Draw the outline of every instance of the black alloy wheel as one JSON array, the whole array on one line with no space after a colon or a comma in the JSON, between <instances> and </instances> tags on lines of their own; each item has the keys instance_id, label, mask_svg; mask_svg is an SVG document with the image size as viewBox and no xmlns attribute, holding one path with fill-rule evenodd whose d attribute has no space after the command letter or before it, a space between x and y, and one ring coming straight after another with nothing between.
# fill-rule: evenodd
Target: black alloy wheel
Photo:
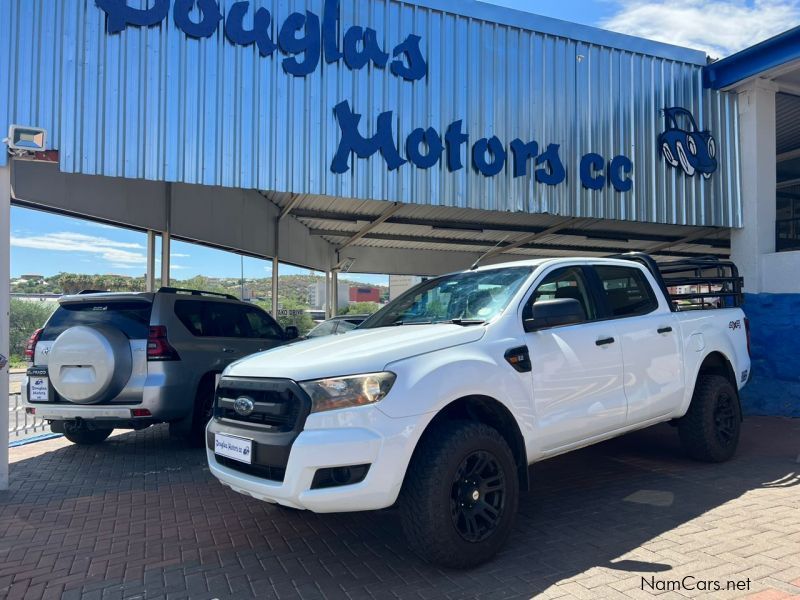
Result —
<instances>
[{"instance_id":1,"label":"black alloy wheel","mask_svg":"<svg viewBox=\"0 0 800 600\"><path fill-rule=\"evenodd\" d=\"M737 427L738 415L734 404L735 400L730 395L727 391L723 390L718 394L716 405L714 409L714 415L715 431L717 439L722 446L728 446L735 440Z\"/></svg>"},{"instance_id":2,"label":"black alloy wheel","mask_svg":"<svg viewBox=\"0 0 800 600\"><path fill-rule=\"evenodd\" d=\"M496 457L486 450L478 450L468 455L460 464L453 479L450 501L451 516L456 530L467 542L479 542L489 537L499 524L505 507L506 489L505 476Z\"/></svg>"}]
</instances>

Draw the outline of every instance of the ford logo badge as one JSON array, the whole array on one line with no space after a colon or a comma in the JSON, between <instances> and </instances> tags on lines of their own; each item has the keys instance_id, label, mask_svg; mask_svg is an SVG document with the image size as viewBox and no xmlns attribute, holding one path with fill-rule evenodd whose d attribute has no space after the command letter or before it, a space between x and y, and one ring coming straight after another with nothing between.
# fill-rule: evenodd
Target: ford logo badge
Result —
<instances>
[{"instance_id":1,"label":"ford logo badge","mask_svg":"<svg viewBox=\"0 0 800 600\"><path fill-rule=\"evenodd\" d=\"M241 416L246 417L252 414L254 410L255 406L254 401L250 398L245 396L241 396L235 400L234 405L234 410L237 414Z\"/></svg>"}]
</instances>

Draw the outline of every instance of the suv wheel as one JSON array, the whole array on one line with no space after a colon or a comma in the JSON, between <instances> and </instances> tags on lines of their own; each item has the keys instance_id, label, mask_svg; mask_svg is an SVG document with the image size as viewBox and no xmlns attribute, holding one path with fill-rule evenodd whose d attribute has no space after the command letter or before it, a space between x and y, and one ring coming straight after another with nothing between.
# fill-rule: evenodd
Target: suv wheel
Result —
<instances>
[{"instance_id":1,"label":"suv wheel","mask_svg":"<svg viewBox=\"0 0 800 600\"><path fill-rule=\"evenodd\" d=\"M451 568L469 568L490 560L508 539L517 512L519 484L515 461L511 449L498 431L484 424L464 421L456 423L425 436L412 460L400 499L400 511L404 532L413 551L426 561Z\"/></svg>"},{"instance_id":2,"label":"suv wheel","mask_svg":"<svg viewBox=\"0 0 800 600\"><path fill-rule=\"evenodd\" d=\"M204 377L198 387L192 418L191 431L189 437L191 445L202 448L205 444L205 430L207 425L213 414L214 404L215 378L213 375Z\"/></svg>"},{"instance_id":3,"label":"suv wheel","mask_svg":"<svg viewBox=\"0 0 800 600\"><path fill-rule=\"evenodd\" d=\"M71 442L78 445L91 445L98 444L106 440L112 434L113 429L100 428L90 429L85 426L72 426L69 424L65 424L64 432L64 436Z\"/></svg>"},{"instance_id":4,"label":"suv wheel","mask_svg":"<svg viewBox=\"0 0 800 600\"><path fill-rule=\"evenodd\" d=\"M735 454L738 444L741 426L741 411L736 390L726 378L716 375L701 375L698 379L692 400L687 414L678 421L678 427L681 443L691 457L704 462L723 462L730 459Z\"/></svg>"}]
</instances>

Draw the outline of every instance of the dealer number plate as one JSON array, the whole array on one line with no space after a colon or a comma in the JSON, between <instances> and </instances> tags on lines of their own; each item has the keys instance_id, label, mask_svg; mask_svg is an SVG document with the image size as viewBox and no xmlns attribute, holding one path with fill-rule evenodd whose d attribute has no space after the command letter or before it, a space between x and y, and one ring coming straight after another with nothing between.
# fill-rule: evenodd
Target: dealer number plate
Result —
<instances>
[{"instance_id":1,"label":"dealer number plate","mask_svg":"<svg viewBox=\"0 0 800 600\"><path fill-rule=\"evenodd\" d=\"M215 434L215 454L248 464L252 464L252 448L253 444L252 440L237 437L223 434Z\"/></svg>"},{"instance_id":2,"label":"dealer number plate","mask_svg":"<svg viewBox=\"0 0 800 600\"><path fill-rule=\"evenodd\" d=\"M49 402L49 386L48 377L42 376L31 376L29 379L30 384L29 393L29 400L32 402Z\"/></svg>"}]
</instances>

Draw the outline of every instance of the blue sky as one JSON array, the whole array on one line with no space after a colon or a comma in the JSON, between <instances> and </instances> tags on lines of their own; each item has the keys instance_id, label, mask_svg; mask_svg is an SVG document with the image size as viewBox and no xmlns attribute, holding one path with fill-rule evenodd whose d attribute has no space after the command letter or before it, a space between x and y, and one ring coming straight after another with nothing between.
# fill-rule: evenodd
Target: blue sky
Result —
<instances>
[{"instance_id":1,"label":"blue sky","mask_svg":"<svg viewBox=\"0 0 800 600\"><path fill-rule=\"evenodd\" d=\"M702 50L715 57L725 56L800 24L800 0L483 0L489 3L510 7L568 21L585 24ZM142 275L145 269L145 234L20 208L13 208L11 218L12 237L11 260L12 277L27 273L50 275L65 271L87 273ZM185 279L199 274L218 277L238 277L241 272L240 258L233 254L175 241L172 248L172 278ZM271 274L271 263L245 257L244 274L245 278L265 277ZM351 279L365 282L386 283L387 277L347 275ZM281 273L307 273L307 270L285 267Z\"/></svg>"}]
</instances>

